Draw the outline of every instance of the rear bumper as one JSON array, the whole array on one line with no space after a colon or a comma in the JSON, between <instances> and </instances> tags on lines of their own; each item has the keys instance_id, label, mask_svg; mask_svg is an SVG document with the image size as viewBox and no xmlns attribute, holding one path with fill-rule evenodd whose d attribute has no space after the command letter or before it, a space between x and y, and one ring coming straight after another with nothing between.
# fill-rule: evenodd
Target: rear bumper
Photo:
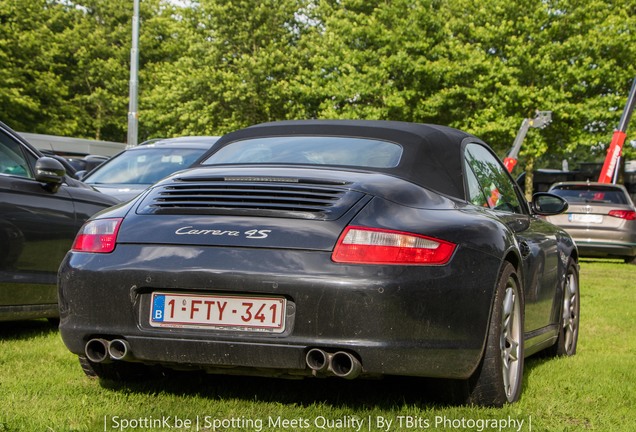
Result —
<instances>
[{"instance_id":1,"label":"rear bumper","mask_svg":"<svg viewBox=\"0 0 636 432\"><path fill-rule=\"evenodd\" d=\"M575 242L578 248L579 255L583 257L619 257L619 258L636 256L636 243L620 243L616 242L610 243L590 240L582 239L575 239Z\"/></svg>"},{"instance_id":2,"label":"rear bumper","mask_svg":"<svg viewBox=\"0 0 636 432\"><path fill-rule=\"evenodd\" d=\"M466 379L471 376L481 357L481 347L454 347L442 344L425 346L386 343L373 346L361 341L346 342L341 340L321 343L317 341L298 341L298 344L277 343L262 341L242 342L190 337L171 339L157 336L135 335L126 335L119 337L110 337L106 340L126 340L130 346L130 355L125 361L140 362L150 365L158 365L178 370L201 370L211 373L290 377L309 377L313 375L312 370L308 367L306 357L310 349L317 348L331 354L338 352L350 353L359 360L362 367L361 377L374 377L388 375ZM77 355L84 355L84 344L73 350ZM63 337L65 342L74 335L66 331ZM86 333L81 331L78 336Z\"/></svg>"},{"instance_id":3,"label":"rear bumper","mask_svg":"<svg viewBox=\"0 0 636 432\"><path fill-rule=\"evenodd\" d=\"M560 226L567 231L575 242L578 248L580 256L587 257L617 257L621 258L631 256L636 256L636 232L633 228L632 221L626 221L608 216L604 216L606 222L613 219L612 224L602 224L574 225L567 221L567 215L562 214L546 218L551 222Z\"/></svg>"},{"instance_id":4,"label":"rear bumper","mask_svg":"<svg viewBox=\"0 0 636 432\"><path fill-rule=\"evenodd\" d=\"M459 251L447 267L354 266L333 264L329 253L321 252L212 248L197 249L197 253L186 247L150 247L118 245L119 253L110 255L69 254L60 269L59 290L62 339L71 352L82 356L86 343L93 338L123 339L128 342L133 360L170 367L202 369L212 372L301 375L312 375L304 357L311 348L319 348L327 352L346 351L362 362L362 375L395 375L458 378L468 378L479 363L486 337L493 292L500 263L497 259L466 249ZM270 334L216 330L158 328L149 326L151 293L157 290L186 293L284 296L287 300L286 327L282 334Z\"/></svg>"}]
</instances>

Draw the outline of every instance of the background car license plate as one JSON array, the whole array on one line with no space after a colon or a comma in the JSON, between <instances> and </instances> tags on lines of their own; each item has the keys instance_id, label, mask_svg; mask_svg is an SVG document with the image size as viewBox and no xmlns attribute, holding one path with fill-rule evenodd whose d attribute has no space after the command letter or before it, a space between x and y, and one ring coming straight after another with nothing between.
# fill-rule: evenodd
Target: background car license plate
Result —
<instances>
[{"instance_id":1,"label":"background car license plate","mask_svg":"<svg viewBox=\"0 0 636 432\"><path fill-rule=\"evenodd\" d=\"M262 297L209 295L199 296L195 295L160 293L153 293L152 298L150 316L150 325L156 327L169 327L206 329L213 328L226 330L249 331L280 333L284 332L286 299L282 298L272 298Z\"/></svg>"},{"instance_id":2,"label":"background car license plate","mask_svg":"<svg viewBox=\"0 0 636 432\"><path fill-rule=\"evenodd\" d=\"M593 223L603 223L603 216L595 214L568 214L568 218L570 222Z\"/></svg>"}]
</instances>

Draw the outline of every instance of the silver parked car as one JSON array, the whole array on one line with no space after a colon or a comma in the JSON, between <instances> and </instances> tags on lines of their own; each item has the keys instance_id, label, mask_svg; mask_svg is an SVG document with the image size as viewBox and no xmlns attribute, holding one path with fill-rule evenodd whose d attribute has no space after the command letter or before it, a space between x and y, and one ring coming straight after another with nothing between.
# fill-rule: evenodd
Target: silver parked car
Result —
<instances>
[{"instance_id":1,"label":"silver parked car","mask_svg":"<svg viewBox=\"0 0 636 432\"><path fill-rule=\"evenodd\" d=\"M128 201L159 180L177 171L188 168L195 162L218 140L219 136L189 136L174 138L152 140L127 149L103 163L87 174L80 177L83 182L106 194L110 195L122 201Z\"/></svg>"},{"instance_id":2,"label":"silver parked car","mask_svg":"<svg viewBox=\"0 0 636 432\"><path fill-rule=\"evenodd\" d=\"M593 257L622 258L627 263L636 264L636 209L625 187L621 185L613 184L585 182L560 182L551 186L549 192L562 197L568 201L570 207L566 213L547 217L548 221L565 229L573 238L577 244L580 256Z\"/></svg>"}]
</instances>

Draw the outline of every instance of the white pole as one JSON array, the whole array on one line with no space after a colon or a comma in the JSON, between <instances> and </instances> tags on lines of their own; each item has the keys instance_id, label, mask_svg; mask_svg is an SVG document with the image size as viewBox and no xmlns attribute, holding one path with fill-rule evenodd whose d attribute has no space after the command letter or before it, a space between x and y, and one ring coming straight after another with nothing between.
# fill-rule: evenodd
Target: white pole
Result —
<instances>
[{"instance_id":1,"label":"white pole","mask_svg":"<svg viewBox=\"0 0 636 432\"><path fill-rule=\"evenodd\" d=\"M128 130L127 141L127 145L130 147L136 146L138 138L138 105L137 101L138 89L138 69L139 53L138 49L139 37L139 0L134 0L134 6L132 28L132 41L131 54L130 71L129 94Z\"/></svg>"}]
</instances>

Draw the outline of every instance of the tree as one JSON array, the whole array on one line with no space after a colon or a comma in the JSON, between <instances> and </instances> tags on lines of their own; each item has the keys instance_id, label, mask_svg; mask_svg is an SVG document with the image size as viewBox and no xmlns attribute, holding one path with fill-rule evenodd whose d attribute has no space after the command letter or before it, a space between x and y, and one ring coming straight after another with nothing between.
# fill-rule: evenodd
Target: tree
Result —
<instances>
[{"instance_id":1,"label":"tree","mask_svg":"<svg viewBox=\"0 0 636 432\"><path fill-rule=\"evenodd\" d=\"M17 129L26 131L110 140L123 142L126 138L131 27L133 9L131 0L0 0L0 75L3 85L0 89L0 105L3 119ZM179 52L176 46L162 43L167 39L165 29L172 24L172 5L165 0L143 0L141 11L146 24L142 38L143 49L140 58L141 65L159 59L169 60Z\"/></svg>"},{"instance_id":2,"label":"tree","mask_svg":"<svg viewBox=\"0 0 636 432\"><path fill-rule=\"evenodd\" d=\"M154 65L153 70L158 85L144 95L146 100L142 102L142 115L151 118L149 128L165 135L186 134L218 134L259 122L285 118L290 102L289 78L295 76L298 65L294 56L296 43L304 26L295 13L303 7L303 0L232 1L202 0L180 10L179 25L175 28L179 38L183 43L184 55L167 64Z\"/></svg>"},{"instance_id":3,"label":"tree","mask_svg":"<svg viewBox=\"0 0 636 432\"><path fill-rule=\"evenodd\" d=\"M75 130L74 109L67 102L69 91L63 72L65 66L62 60L65 47L60 37L60 29L64 28L68 17L66 7L49 0L0 0L0 89L0 111L2 119L16 129L23 131L60 134L71 133Z\"/></svg>"},{"instance_id":4,"label":"tree","mask_svg":"<svg viewBox=\"0 0 636 432\"><path fill-rule=\"evenodd\" d=\"M541 8L529 14L526 35L532 35L532 42L511 52L522 66L518 67L520 79L518 84L535 89L536 101L553 111L553 124L543 132L550 145L550 153L559 156L565 156L580 145L587 147L586 151L593 153L593 147L610 140L613 129L618 123L620 112L636 69L630 59L634 56L634 33L630 30L635 25L634 18L629 16L629 2L624 1L612 2L614 7L608 7L608 1L584 1L544 1Z\"/></svg>"},{"instance_id":5,"label":"tree","mask_svg":"<svg viewBox=\"0 0 636 432\"><path fill-rule=\"evenodd\" d=\"M560 167L562 159L576 154L576 159L589 160L595 157L600 143L609 143L614 125L618 124L617 101L625 98L635 70L632 60L634 56L634 17L630 15L630 1L614 1L610 8L607 1L545 0L533 5L495 0L476 3L463 0L449 2L448 26L452 39L476 49L473 59L484 55L491 65L465 85L456 82L458 98L482 97L487 103L473 105L462 127L489 141L502 156L506 153L522 118L533 117L535 110L552 110L553 123L544 130L531 132L524 143L519 166L531 174L532 169L541 166ZM444 97L438 111L455 112L460 105L454 97ZM463 71L465 63L456 61L457 68Z\"/></svg>"},{"instance_id":6,"label":"tree","mask_svg":"<svg viewBox=\"0 0 636 432\"><path fill-rule=\"evenodd\" d=\"M75 11L72 26L66 29L66 46L68 53L69 74L68 78L72 96L69 102L77 108L78 133L96 139L106 139L123 142L125 137L128 94L128 78L131 32L132 2L125 0L82 0L73 2Z\"/></svg>"},{"instance_id":7,"label":"tree","mask_svg":"<svg viewBox=\"0 0 636 432\"><path fill-rule=\"evenodd\" d=\"M399 0L391 2L350 0L332 1L316 1L307 16L311 25L301 44L307 64L297 78L297 85L303 97L299 98L304 104L300 113L310 117L389 119L409 121L434 121L438 115L427 110L424 101L440 89L440 80L436 70L439 53L438 48L443 42L443 27L444 17L440 15L439 1L429 0L414 1Z\"/></svg>"},{"instance_id":8,"label":"tree","mask_svg":"<svg viewBox=\"0 0 636 432\"><path fill-rule=\"evenodd\" d=\"M636 70L634 0L540 0L531 4L498 0L266 0L190 0L185 6L166 0L142 0L141 9L139 100L141 138L194 134L219 134L258 122L294 118L365 118L440 123L466 130L488 141L502 157L508 152L523 118L533 117L536 110L552 110L553 122L547 129L530 131L522 148L519 167L559 167L562 159L601 160L617 124ZM0 0L0 107L3 119L21 130L124 141L126 134L132 6L132 0Z\"/></svg>"}]
</instances>

